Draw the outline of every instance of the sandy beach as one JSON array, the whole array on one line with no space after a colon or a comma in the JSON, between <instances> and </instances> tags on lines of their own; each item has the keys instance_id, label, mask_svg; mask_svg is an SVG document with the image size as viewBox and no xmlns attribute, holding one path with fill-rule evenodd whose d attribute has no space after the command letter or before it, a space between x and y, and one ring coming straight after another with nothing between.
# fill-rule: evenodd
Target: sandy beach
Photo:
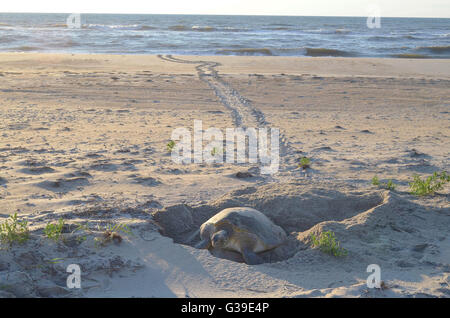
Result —
<instances>
[{"instance_id":1,"label":"sandy beach","mask_svg":"<svg viewBox=\"0 0 450 318\"><path fill-rule=\"evenodd\" d=\"M450 297L450 187L448 183L433 195L420 197L411 194L409 184L416 174L424 178L436 172L450 171L450 63L447 59L338 58L71 54L0 53L0 224L16 211L19 219L28 221L29 239L23 244L0 244L0 297ZM194 120L201 120L204 128L280 128L280 167L276 174L261 174L259 163L176 164L167 149L173 130L181 126L193 130ZM249 266L237 256L197 249L192 246L201 239L194 235L202 223L225 207L251 206L262 212L288 233L288 241L277 250L263 255L265 264ZM312 246L310 236L332 231L348 255L335 258ZM380 265L383 284L380 288L367 288L367 268L370 264ZM81 288L70 289L66 285L70 263L81 266ZM63 219L61 238L53 241L45 234L46 225ZM111 239L104 234L115 225L126 226L127 230L115 230L121 239ZM392 189L370 183L375 175L382 182L392 181L396 186ZM302 157L310 158L310 168L302 169L298 163Z\"/></svg>"}]
</instances>

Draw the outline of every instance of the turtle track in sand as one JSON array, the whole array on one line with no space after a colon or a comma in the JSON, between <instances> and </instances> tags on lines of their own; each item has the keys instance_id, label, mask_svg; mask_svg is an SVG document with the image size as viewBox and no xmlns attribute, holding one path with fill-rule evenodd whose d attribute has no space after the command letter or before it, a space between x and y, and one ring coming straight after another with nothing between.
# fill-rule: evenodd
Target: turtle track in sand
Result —
<instances>
[{"instance_id":1,"label":"turtle track in sand","mask_svg":"<svg viewBox=\"0 0 450 318\"><path fill-rule=\"evenodd\" d=\"M263 112L253 106L249 100L244 97L220 76L216 68L222 64L217 62L200 60L196 61L186 60L174 57L171 55L158 55L159 58L165 61L176 63L194 64L200 80L206 83L210 88L214 90L215 94L224 106L231 111L233 123L236 127L249 128L263 128L268 126ZM280 131L280 155L283 156L288 152L289 146L287 141L283 134Z\"/></svg>"}]
</instances>

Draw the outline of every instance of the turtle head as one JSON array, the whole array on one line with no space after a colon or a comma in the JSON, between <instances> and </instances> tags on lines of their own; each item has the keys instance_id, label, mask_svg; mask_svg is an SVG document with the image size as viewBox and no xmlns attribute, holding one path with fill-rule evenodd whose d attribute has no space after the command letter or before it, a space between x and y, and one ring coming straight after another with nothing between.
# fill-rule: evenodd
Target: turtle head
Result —
<instances>
[{"instance_id":1,"label":"turtle head","mask_svg":"<svg viewBox=\"0 0 450 318\"><path fill-rule=\"evenodd\" d=\"M211 239L212 246L215 248L223 248L226 244L229 238L229 234L226 230L222 230L213 234L212 238Z\"/></svg>"}]
</instances>

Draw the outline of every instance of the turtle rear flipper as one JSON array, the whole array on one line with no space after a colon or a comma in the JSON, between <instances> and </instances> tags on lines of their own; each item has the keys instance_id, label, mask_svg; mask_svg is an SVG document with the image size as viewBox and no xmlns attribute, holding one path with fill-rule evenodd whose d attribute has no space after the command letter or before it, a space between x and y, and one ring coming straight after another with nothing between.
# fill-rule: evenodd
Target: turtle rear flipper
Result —
<instances>
[{"instance_id":1,"label":"turtle rear flipper","mask_svg":"<svg viewBox=\"0 0 450 318\"><path fill-rule=\"evenodd\" d=\"M249 249L245 249L242 251L242 255L247 265L256 265L261 264L263 263L263 259L251 250Z\"/></svg>"},{"instance_id":2,"label":"turtle rear flipper","mask_svg":"<svg viewBox=\"0 0 450 318\"><path fill-rule=\"evenodd\" d=\"M198 249L208 249L211 245L211 244L210 240L203 240L198 243L197 243L195 247Z\"/></svg>"}]
</instances>

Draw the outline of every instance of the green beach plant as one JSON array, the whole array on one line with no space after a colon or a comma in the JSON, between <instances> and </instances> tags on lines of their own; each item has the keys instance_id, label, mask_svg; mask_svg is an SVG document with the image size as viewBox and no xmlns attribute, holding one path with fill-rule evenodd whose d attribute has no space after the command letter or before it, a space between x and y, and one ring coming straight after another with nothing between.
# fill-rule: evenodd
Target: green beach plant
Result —
<instances>
[{"instance_id":1,"label":"green beach plant","mask_svg":"<svg viewBox=\"0 0 450 318\"><path fill-rule=\"evenodd\" d=\"M171 140L170 140L167 145L166 147L168 152L170 152L170 154L173 150L176 144L175 141Z\"/></svg>"},{"instance_id":2,"label":"green beach plant","mask_svg":"<svg viewBox=\"0 0 450 318\"><path fill-rule=\"evenodd\" d=\"M371 181L372 185L379 186L380 184L379 178L376 176L374 176Z\"/></svg>"},{"instance_id":3,"label":"green beach plant","mask_svg":"<svg viewBox=\"0 0 450 318\"><path fill-rule=\"evenodd\" d=\"M374 176L371 181L371 184L379 187L384 189L391 190L393 190L392 191L396 189L396 186L394 182L390 179L389 178L388 182L380 182L379 178L376 176Z\"/></svg>"},{"instance_id":4,"label":"green beach plant","mask_svg":"<svg viewBox=\"0 0 450 318\"><path fill-rule=\"evenodd\" d=\"M113 242L117 244L120 244L123 240L121 234L120 236L120 232L122 232L128 235L132 235L132 233L128 226L124 224L113 224L115 225L108 224L105 229L102 237L98 237L94 239L96 243L95 244L96 246L101 245L103 246L112 241Z\"/></svg>"},{"instance_id":5,"label":"green beach plant","mask_svg":"<svg viewBox=\"0 0 450 318\"><path fill-rule=\"evenodd\" d=\"M46 262L49 264L58 264L64 261L64 258L54 258L49 260Z\"/></svg>"},{"instance_id":6,"label":"green beach plant","mask_svg":"<svg viewBox=\"0 0 450 318\"><path fill-rule=\"evenodd\" d=\"M75 224L77 225L75 229L70 233L73 234L74 234L78 232L83 232L86 234L77 236L77 241L80 243L86 241L88 236L89 235L85 233L92 233L92 232L89 226L89 222L84 223L86 224L80 223Z\"/></svg>"},{"instance_id":7,"label":"green beach plant","mask_svg":"<svg viewBox=\"0 0 450 318\"><path fill-rule=\"evenodd\" d=\"M20 222L17 216L17 212L13 214L11 214L7 220L0 224L0 242L10 245L15 242L22 244L26 242L29 238L29 234L28 223L26 220Z\"/></svg>"},{"instance_id":8,"label":"green beach plant","mask_svg":"<svg viewBox=\"0 0 450 318\"><path fill-rule=\"evenodd\" d=\"M311 234L312 246L317 247L323 252L332 255L336 257L342 257L347 255L349 253L345 249L340 246L340 242L336 241L335 233L331 231L323 232L318 236Z\"/></svg>"},{"instance_id":9,"label":"green beach plant","mask_svg":"<svg viewBox=\"0 0 450 318\"><path fill-rule=\"evenodd\" d=\"M437 191L441 190L446 183L450 181L450 175L444 171L440 173L436 172L432 175L423 180L421 179L419 175L413 175L413 181L409 183L410 187L411 194L418 196L424 196L433 194Z\"/></svg>"},{"instance_id":10,"label":"green beach plant","mask_svg":"<svg viewBox=\"0 0 450 318\"><path fill-rule=\"evenodd\" d=\"M60 239L65 223L65 222L61 217L55 225L55 223L51 223L49 222L44 229L44 233L47 237L48 238L56 242Z\"/></svg>"},{"instance_id":11,"label":"green beach plant","mask_svg":"<svg viewBox=\"0 0 450 318\"><path fill-rule=\"evenodd\" d=\"M211 151L211 156L212 156L216 157L215 156L220 154L221 153L221 149L216 147L214 147Z\"/></svg>"},{"instance_id":12,"label":"green beach plant","mask_svg":"<svg viewBox=\"0 0 450 318\"><path fill-rule=\"evenodd\" d=\"M396 186L393 182L392 180L388 180L388 182L383 184L384 188L385 188L389 190L395 190Z\"/></svg>"},{"instance_id":13,"label":"green beach plant","mask_svg":"<svg viewBox=\"0 0 450 318\"><path fill-rule=\"evenodd\" d=\"M111 232L115 232L117 233L122 232L128 235L130 235L132 234L131 231L127 225L123 224L117 224L111 225L113 224L108 224L106 227L106 231Z\"/></svg>"},{"instance_id":14,"label":"green beach plant","mask_svg":"<svg viewBox=\"0 0 450 318\"><path fill-rule=\"evenodd\" d=\"M306 157L302 157L300 160L299 165L299 167L305 170L305 169L310 168L311 161L310 159Z\"/></svg>"}]
</instances>

